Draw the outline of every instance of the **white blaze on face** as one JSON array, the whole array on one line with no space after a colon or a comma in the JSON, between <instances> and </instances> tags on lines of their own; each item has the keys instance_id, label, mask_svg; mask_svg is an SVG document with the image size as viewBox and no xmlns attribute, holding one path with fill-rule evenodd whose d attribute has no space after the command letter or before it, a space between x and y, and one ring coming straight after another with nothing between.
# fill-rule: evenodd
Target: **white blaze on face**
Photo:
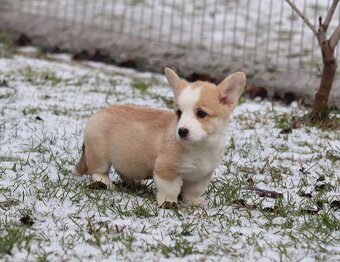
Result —
<instances>
[{"instance_id":1,"label":"white blaze on face","mask_svg":"<svg viewBox=\"0 0 340 262\"><path fill-rule=\"evenodd\" d=\"M178 139L181 139L178 134L178 130L181 128L185 128L189 130L188 136L185 140L192 141L198 141L202 139L207 135L206 131L202 128L201 123L197 120L196 113L196 105L200 98L201 92L201 88L192 88L190 85L181 92L178 98L178 106L182 113L177 126L177 130L176 135Z\"/></svg>"}]
</instances>

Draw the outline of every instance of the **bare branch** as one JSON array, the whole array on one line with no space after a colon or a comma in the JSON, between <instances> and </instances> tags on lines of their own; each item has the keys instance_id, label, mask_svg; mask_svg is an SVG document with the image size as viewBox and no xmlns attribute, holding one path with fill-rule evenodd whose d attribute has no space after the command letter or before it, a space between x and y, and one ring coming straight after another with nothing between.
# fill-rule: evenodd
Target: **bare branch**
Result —
<instances>
[{"instance_id":1,"label":"bare branch","mask_svg":"<svg viewBox=\"0 0 340 262\"><path fill-rule=\"evenodd\" d=\"M317 39L321 48L322 49L323 49L325 44L326 44L327 41L326 30L322 23L322 18L320 15L319 20L319 27L317 37Z\"/></svg>"},{"instance_id":2,"label":"bare branch","mask_svg":"<svg viewBox=\"0 0 340 262\"><path fill-rule=\"evenodd\" d=\"M294 3L289 0L285 0L297 14L301 17L308 27L312 30L315 35L319 34L318 33L317 29L313 26L309 20L297 7ZM340 0L336 0L334 1L338 1Z\"/></svg>"},{"instance_id":3,"label":"bare branch","mask_svg":"<svg viewBox=\"0 0 340 262\"><path fill-rule=\"evenodd\" d=\"M319 20L318 18L319 24L319 29L322 25L322 16L319 16ZM326 29L325 30L326 32Z\"/></svg>"},{"instance_id":4,"label":"bare branch","mask_svg":"<svg viewBox=\"0 0 340 262\"><path fill-rule=\"evenodd\" d=\"M333 0L332 4L329 10L326 18L323 24L324 28L325 26L325 31L326 31L330 22L332 18L338 3L339 3L339 0Z\"/></svg>"},{"instance_id":5,"label":"bare branch","mask_svg":"<svg viewBox=\"0 0 340 262\"><path fill-rule=\"evenodd\" d=\"M330 44L330 47L334 50L338 43L340 39L340 26L339 24L331 36L329 40Z\"/></svg>"}]
</instances>

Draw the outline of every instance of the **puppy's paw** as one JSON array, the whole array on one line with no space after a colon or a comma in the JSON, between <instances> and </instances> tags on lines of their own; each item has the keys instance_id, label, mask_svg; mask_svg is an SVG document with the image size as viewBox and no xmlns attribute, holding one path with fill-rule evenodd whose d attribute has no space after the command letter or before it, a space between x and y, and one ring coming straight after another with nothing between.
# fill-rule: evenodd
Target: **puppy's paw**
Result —
<instances>
[{"instance_id":1,"label":"puppy's paw","mask_svg":"<svg viewBox=\"0 0 340 262\"><path fill-rule=\"evenodd\" d=\"M80 176L83 175L79 173L76 167L77 166L74 166L71 171L72 175L76 176Z\"/></svg>"},{"instance_id":2,"label":"puppy's paw","mask_svg":"<svg viewBox=\"0 0 340 262\"><path fill-rule=\"evenodd\" d=\"M107 190L113 191L115 189L115 185L110 181L110 183L108 184L106 184Z\"/></svg>"},{"instance_id":3,"label":"puppy's paw","mask_svg":"<svg viewBox=\"0 0 340 262\"><path fill-rule=\"evenodd\" d=\"M179 204L175 202L173 202L165 201L164 203L160 205L160 208L165 209L177 209L179 208Z\"/></svg>"},{"instance_id":4,"label":"puppy's paw","mask_svg":"<svg viewBox=\"0 0 340 262\"><path fill-rule=\"evenodd\" d=\"M192 206L203 206L207 203L206 202L202 197L198 197L184 196L184 202L189 205Z\"/></svg>"},{"instance_id":5,"label":"puppy's paw","mask_svg":"<svg viewBox=\"0 0 340 262\"><path fill-rule=\"evenodd\" d=\"M107 175L98 174L94 173L93 175L92 173L92 180L94 183L92 184L96 184L99 188L100 189L114 190L115 186L114 185L111 181ZM101 186L98 186L99 185Z\"/></svg>"}]
</instances>

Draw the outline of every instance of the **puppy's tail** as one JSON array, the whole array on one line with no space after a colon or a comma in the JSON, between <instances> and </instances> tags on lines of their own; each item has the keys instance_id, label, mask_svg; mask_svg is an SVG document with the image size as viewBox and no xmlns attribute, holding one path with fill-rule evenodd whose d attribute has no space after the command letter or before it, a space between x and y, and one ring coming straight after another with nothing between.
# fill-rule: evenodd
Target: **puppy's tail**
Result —
<instances>
[{"instance_id":1,"label":"puppy's tail","mask_svg":"<svg viewBox=\"0 0 340 262\"><path fill-rule=\"evenodd\" d=\"M79 176L87 173L88 169L86 162L85 150L85 146L83 142L82 149L82 151L80 159L76 165L74 167L72 173Z\"/></svg>"}]
</instances>

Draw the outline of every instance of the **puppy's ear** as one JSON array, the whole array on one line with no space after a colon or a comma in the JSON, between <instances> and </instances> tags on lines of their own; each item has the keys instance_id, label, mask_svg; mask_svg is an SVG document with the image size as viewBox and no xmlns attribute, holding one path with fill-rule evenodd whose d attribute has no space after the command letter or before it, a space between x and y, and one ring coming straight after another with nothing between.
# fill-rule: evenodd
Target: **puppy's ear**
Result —
<instances>
[{"instance_id":1,"label":"puppy's ear","mask_svg":"<svg viewBox=\"0 0 340 262\"><path fill-rule=\"evenodd\" d=\"M173 91L175 96L177 96L181 88L182 88L186 85L186 81L182 79L171 69L167 67L165 67L165 70L164 70L166 78L167 78L168 82L170 85Z\"/></svg>"},{"instance_id":2,"label":"puppy's ear","mask_svg":"<svg viewBox=\"0 0 340 262\"><path fill-rule=\"evenodd\" d=\"M220 90L220 103L224 105L226 105L230 107L235 107L240 97L244 90L246 83L246 77L245 73L241 72L237 72L229 76L222 81L218 86Z\"/></svg>"}]
</instances>

